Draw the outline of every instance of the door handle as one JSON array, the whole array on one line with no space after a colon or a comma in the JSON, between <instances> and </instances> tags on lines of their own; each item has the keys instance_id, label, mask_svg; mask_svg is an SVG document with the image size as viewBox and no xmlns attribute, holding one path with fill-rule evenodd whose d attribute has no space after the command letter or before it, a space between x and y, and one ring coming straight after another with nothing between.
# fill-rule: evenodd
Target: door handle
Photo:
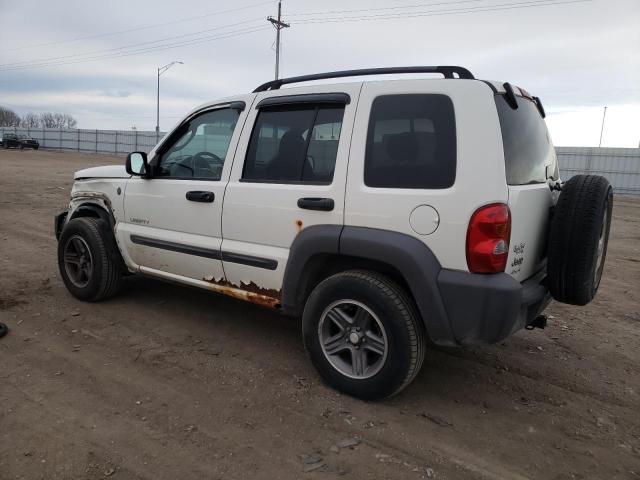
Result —
<instances>
[{"instance_id":1,"label":"door handle","mask_svg":"<svg viewBox=\"0 0 640 480\"><path fill-rule=\"evenodd\" d=\"M299 208L303 209L323 211L332 211L334 208L334 200L330 198L317 198L307 197L298 199L297 204Z\"/></svg>"},{"instance_id":2,"label":"door handle","mask_svg":"<svg viewBox=\"0 0 640 480\"><path fill-rule=\"evenodd\" d=\"M215 196L213 192L207 191L188 191L186 194L186 199L190 201L200 202L205 203L210 203L214 202Z\"/></svg>"}]
</instances>

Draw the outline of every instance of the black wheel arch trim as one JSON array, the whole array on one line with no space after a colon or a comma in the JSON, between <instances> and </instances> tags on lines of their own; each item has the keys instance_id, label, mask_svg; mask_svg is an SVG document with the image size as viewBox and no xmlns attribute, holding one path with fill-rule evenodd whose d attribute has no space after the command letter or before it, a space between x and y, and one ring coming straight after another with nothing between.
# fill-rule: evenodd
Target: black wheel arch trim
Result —
<instances>
[{"instance_id":1,"label":"black wheel arch trim","mask_svg":"<svg viewBox=\"0 0 640 480\"><path fill-rule=\"evenodd\" d=\"M87 216L100 218L106 222L112 229L114 228L116 223L115 218L112 212L108 211L103 207L95 203L87 202L80 205L73 211L72 215L69 220L76 218Z\"/></svg>"},{"instance_id":2,"label":"black wheel arch trim","mask_svg":"<svg viewBox=\"0 0 640 480\"><path fill-rule=\"evenodd\" d=\"M314 258L330 255L339 255L340 236L344 227L340 225L314 225L305 228L296 236L290 248L290 252L284 274L282 290L282 306L283 312L295 315L301 315L305 300L304 296L308 289L309 283L314 280L312 271L308 268Z\"/></svg>"},{"instance_id":3,"label":"black wheel arch trim","mask_svg":"<svg viewBox=\"0 0 640 480\"><path fill-rule=\"evenodd\" d=\"M308 271L307 266L314 257L325 255L342 255L371 260L387 264L402 273L420 312L430 337L436 343L447 345L455 345L456 343L438 287L438 275L442 268L432 251L421 241L407 234L373 228L335 225L317 225L306 228L297 236L292 244L283 282L282 304L285 311L294 314L300 314L303 307L305 294L313 273Z\"/></svg>"}]
</instances>

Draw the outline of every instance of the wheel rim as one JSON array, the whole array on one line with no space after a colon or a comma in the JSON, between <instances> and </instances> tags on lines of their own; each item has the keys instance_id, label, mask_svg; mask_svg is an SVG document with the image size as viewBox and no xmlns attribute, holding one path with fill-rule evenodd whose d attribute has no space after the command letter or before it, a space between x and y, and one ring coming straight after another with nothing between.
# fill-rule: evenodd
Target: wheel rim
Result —
<instances>
[{"instance_id":1,"label":"wheel rim","mask_svg":"<svg viewBox=\"0 0 640 480\"><path fill-rule=\"evenodd\" d=\"M328 306L322 314L318 327L318 336L323 353L331 365L342 374L350 378L363 379L369 378L377 374L383 368L388 352L388 341L386 332L382 323L377 315L365 305L355 300L340 300Z\"/></svg>"},{"instance_id":2,"label":"wheel rim","mask_svg":"<svg viewBox=\"0 0 640 480\"><path fill-rule=\"evenodd\" d=\"M598 288L601 277L605 250L607 228L609 213L607 204L605 204L605 210L603 216L603 218L600 235L598 241L596 255L596 259L594 273L594 285Z\"/></svg>"},{"instance_id":3,"label":"wheel rim","mask_svg":"<svg viewBox=\"0 0 640 480\"><path fill-rule=\"evenodd\" d=\"M64 250L64 265L67 276L72 283L77 287L82 288L87 286L91 280L93 273L93 262L91 252L87 243L82 237L75 235L67 240Z\"/></svg>"}]
</instances>

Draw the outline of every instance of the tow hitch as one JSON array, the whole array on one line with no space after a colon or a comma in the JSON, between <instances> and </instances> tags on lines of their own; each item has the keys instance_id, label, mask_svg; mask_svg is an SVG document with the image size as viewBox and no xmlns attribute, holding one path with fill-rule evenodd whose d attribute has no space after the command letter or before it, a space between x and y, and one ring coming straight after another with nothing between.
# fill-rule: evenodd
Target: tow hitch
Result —
<instances>
[{"instance_id":1,"label":"tow hitch","mask_svg":"<svg viewBox=\"0 0 640 480\"><path fill-rule=\"evenodd\" d=\"M528 330L532 330L536 328L544 329L546 327L548 318L546 315L542 314L537 316L536 316L534 320L524 327Z\"/></svg>"}]
</instances>

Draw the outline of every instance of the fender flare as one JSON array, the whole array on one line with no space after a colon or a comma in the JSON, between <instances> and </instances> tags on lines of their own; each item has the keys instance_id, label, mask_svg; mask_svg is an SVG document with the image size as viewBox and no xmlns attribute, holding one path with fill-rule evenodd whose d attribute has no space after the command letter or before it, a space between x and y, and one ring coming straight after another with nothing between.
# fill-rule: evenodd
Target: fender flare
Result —
<instances>
[{"instance_id":1,"label":"fender flare","mask_svg":"<svg viewBox=\"0 0 640 480\"><path fill-rule=\"evenodd\" d=\"M305 290L310 280L307 266L314 257L326 255L340 255L371 260L389 265L400 272L409 288L432 341L441 345L457 345L438 287L438 276L442 268L436 257L426 244L407 234L374 228L332 225L315 225L302 231L292 244L283 282L282 306L286 309L293 312L299 311Z\"/></svg>"},{"instance_id":2,"label":"fender flare","mask_svg":"<svg viewBox=\"0 0 640 480\"><path fill-rule=\"evenodd\" d=\"M104 207L101 206L94 203L83 203L74 210L72 215L70 219L86 216L97 216L109 224L113 228L115 224L115 220L111 212L107 212ZM84 215L89 212L93 213L95 215Z\"/></svg>"},{"instance_id":3,"label":"fender flare","mask_svg":"<svg viewBox=\"0 0 640 480\"><path fill-rule=\"evenodd\" d=\"M70 214L67 221L77 217L86 216L85 213L92 213L87 216L97 216L106 222L113 231L116 225L116 219L112 208L110 199L104 194L97 192L80 192L72 196L70 207ZM73 209L74 203L78 205Z\"/></svg>"},{"instance_id":4,"label":"fender flare","mask_svg":"<svg viewBox=\"0 0 640 480\"><path fill-rule=\"evenodd\" d=\"M101 218L105 223L104 229L111 246L111 251L114 259L120 266L122 272L130 271L123 260L117 237L115 234L115 229L117 221L113 212L109 198L104 194L96 192L82 192L82 194L73 195L71 201L70 208L61 230L67 222L73 219L88 216ZM78 206L73 207L75 202Z\"/></svg>"},{"instance_id":5,"label":"fender flare","mask_svg":"<svg viewBox=\"0 0 640 480\"><path fill-rule=\"evenodd\" d=\"M282 290L282 307L285 312L289 312L295 315L301 315L304 299L303 297L313 276L309 269L314 258L330 255L338 255L340 238L343 227L342 225L313 225L302 230L295 238L290 248L290 252L284 274Z\"/></svg>"}]
</instances>

